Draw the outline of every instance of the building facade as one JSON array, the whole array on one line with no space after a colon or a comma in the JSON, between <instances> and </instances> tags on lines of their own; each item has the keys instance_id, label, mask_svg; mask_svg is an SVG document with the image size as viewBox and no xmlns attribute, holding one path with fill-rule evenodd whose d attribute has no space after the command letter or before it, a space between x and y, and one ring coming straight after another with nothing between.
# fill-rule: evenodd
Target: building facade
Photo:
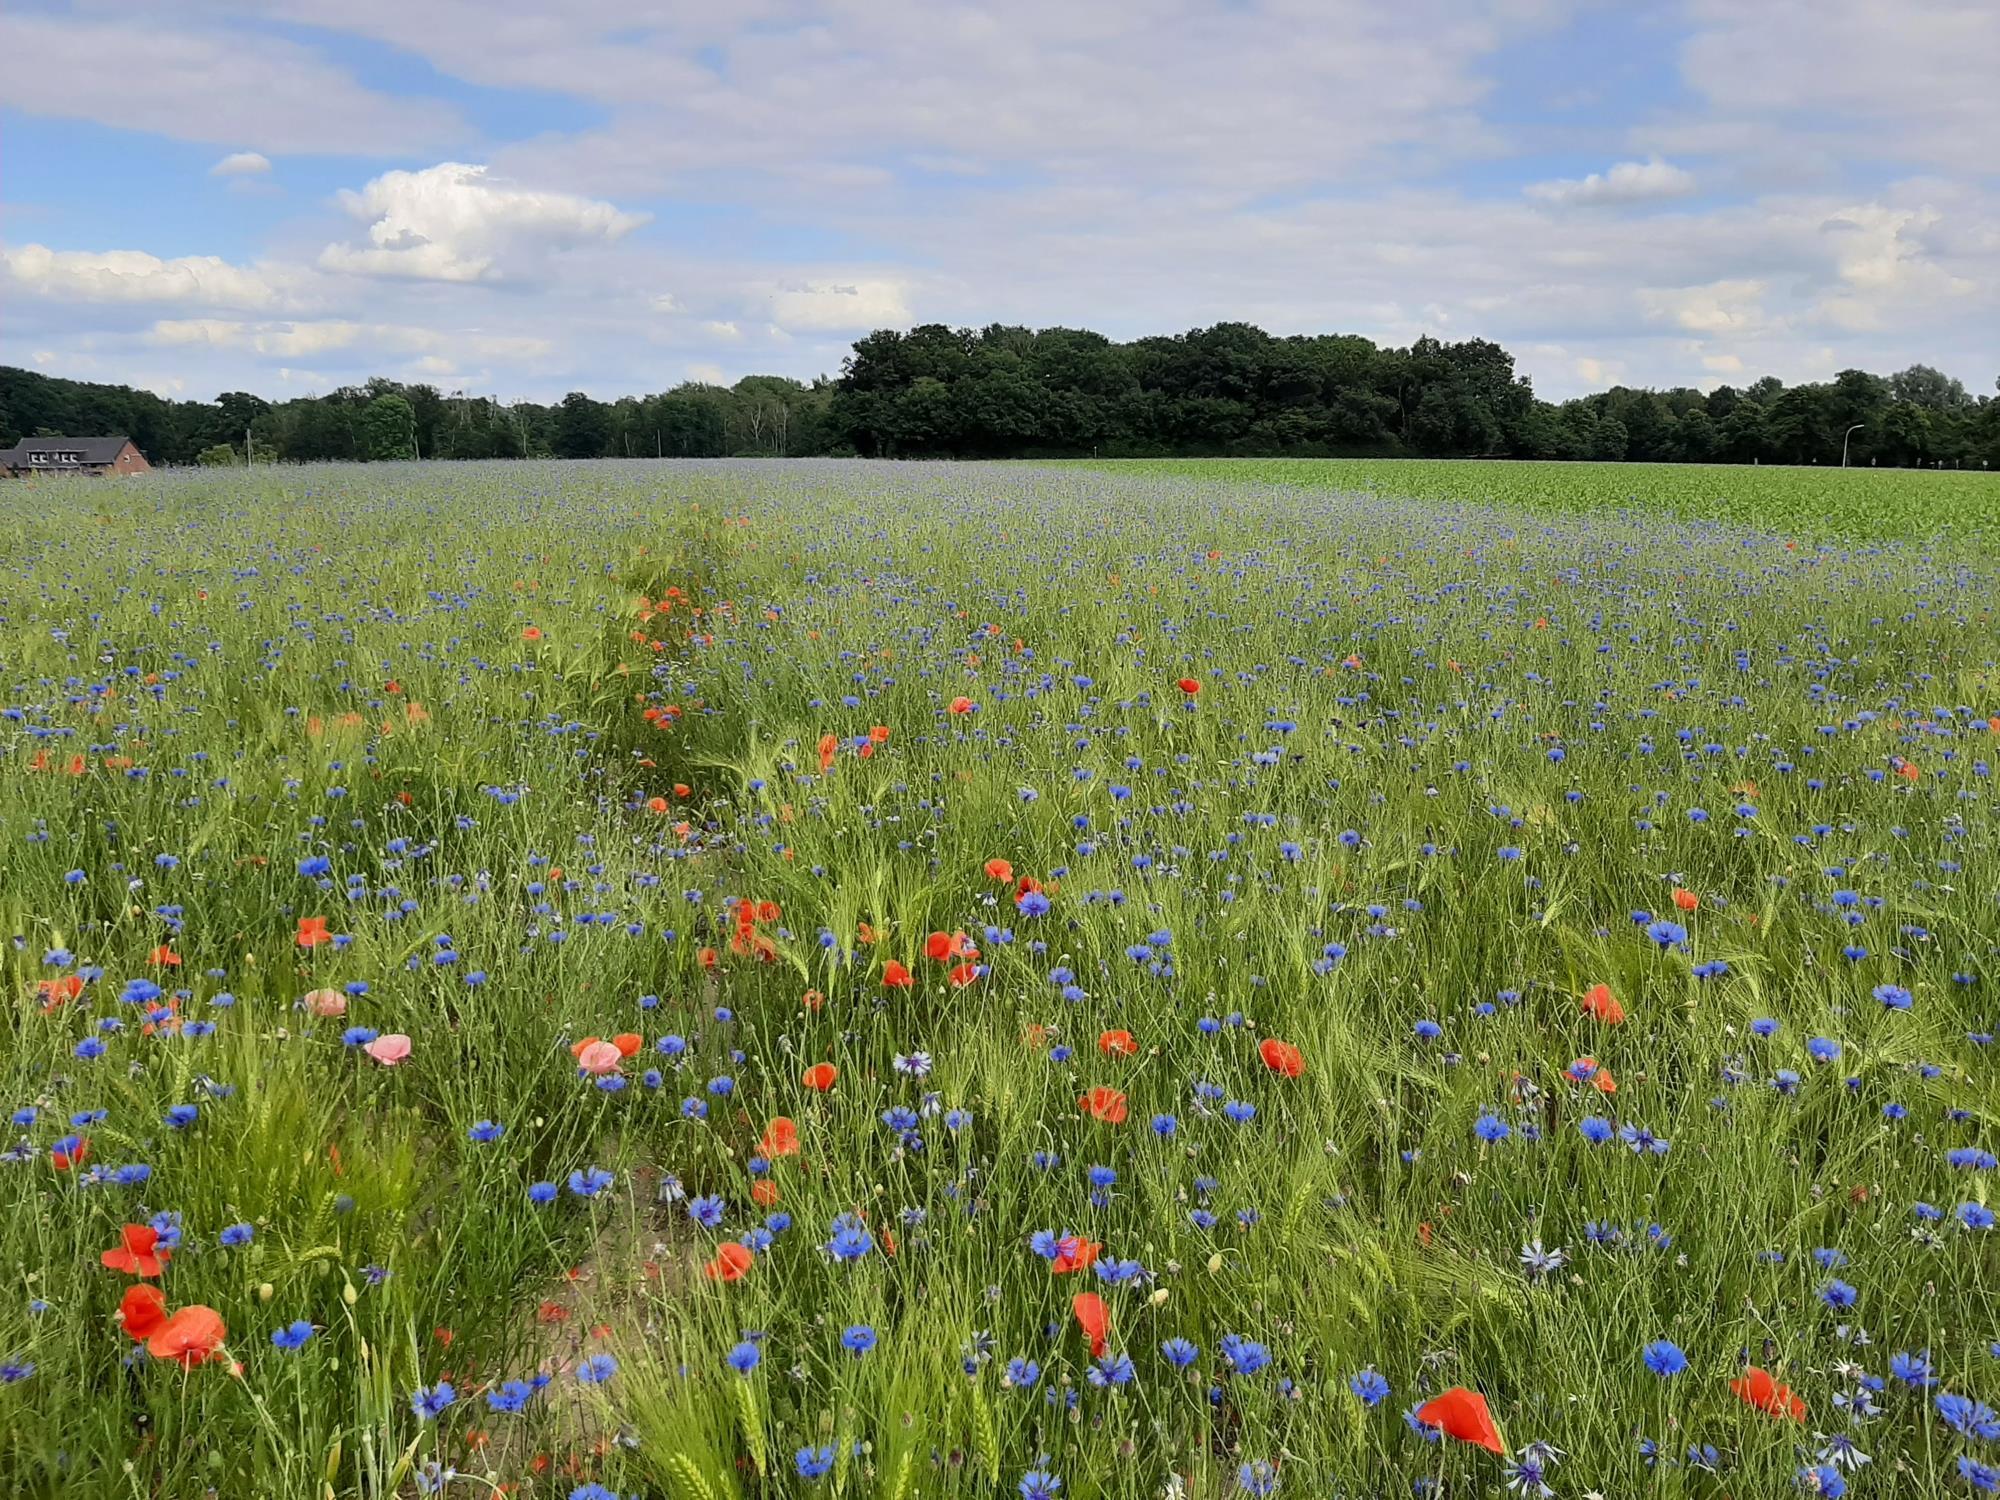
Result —
<instances>
[{"instance_id":1,"label":"building facade","mask_svg":"<svg viewBox=\"0 0 2000 1500\"><path fill-rule=\"evenodd\" d=\"M136 445L124 435L89 437L44 437L24 438L11 449L0 450L0 472L9 477L25 477L38 474L130 475L148 472L151 466Z\"/></svg>"}]
</instances>

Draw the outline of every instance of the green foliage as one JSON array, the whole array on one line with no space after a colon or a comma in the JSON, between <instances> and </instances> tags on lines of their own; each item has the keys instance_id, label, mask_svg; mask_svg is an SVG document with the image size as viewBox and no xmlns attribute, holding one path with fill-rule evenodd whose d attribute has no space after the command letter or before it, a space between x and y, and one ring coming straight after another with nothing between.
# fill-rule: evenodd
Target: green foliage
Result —
<instances>
[{"instance_id":1,"label":"green foliage","mask_svg":"<svg viewBox=\"0 0 2000 1500\"><path fill-rule=\"evenodd\" d=\"M359 430L363 456L370 461L407 460L417 457L415 442L415 414L411 403L399 394L385 393L374 397L360 413Z\"/></svg>"},{"instance_id":2,"label":"green foliage","mask_svg":"<svg viewBox=\"0 0 2000 1500\"><path fill-rule=\"evenodd\" d=\"M1641 464L1378 460L1152 460L1099 463L1106 472L1189 478L1220 485L1277 484L1519 509L1552 514L1627 511L1637 516L1663 515L1718 520L1804 537L1924 537L1949 535L2000 536L2000 473L1887 469L1824 471L1796 468Z\"/></svg>"}]
</instances>

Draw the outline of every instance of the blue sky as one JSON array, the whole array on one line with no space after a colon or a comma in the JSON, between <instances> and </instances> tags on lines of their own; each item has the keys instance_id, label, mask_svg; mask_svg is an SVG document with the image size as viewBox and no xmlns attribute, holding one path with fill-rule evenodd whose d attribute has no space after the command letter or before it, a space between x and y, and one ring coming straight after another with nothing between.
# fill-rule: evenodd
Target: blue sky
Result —
<instances>
[{"instance_id":1,"label":"blue sky","mask_svg":"<svg viewBox=\"0 0 2000 1500\"><path fill-rule=\"evenodd\" d=\"M14 61L0 116L0 361L198 397L240 387L279 397L384 374L511 398L636 392L757 372L829 374L860 332L921 321L1087 325L1124 338L1243 317L1279 332L1344 331L1399 345L1421 334L1498 339L1551 398L1612 383L1702 385L1932 363L1986 391L2000 369L2000 9L1984 0L1678 0L1660 5L1586 0L1025 0L990 6L911 0L570 0L563 8L517 0L185 0L17 0L0 19L0 52Z\"/></svg>"}]
</instances>

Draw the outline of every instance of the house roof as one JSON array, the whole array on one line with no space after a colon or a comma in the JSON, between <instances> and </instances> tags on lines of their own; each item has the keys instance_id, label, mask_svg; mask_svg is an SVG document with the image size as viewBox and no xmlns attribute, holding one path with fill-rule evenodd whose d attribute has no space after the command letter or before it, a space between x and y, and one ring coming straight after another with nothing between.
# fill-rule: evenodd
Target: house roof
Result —
<instances>
[{"instance_id":1,"label":"house roof","mask_svg":"<svg viewBox=\"0 0 2000 1500\"><path fill-rule=\"evenodd\" d=\"M126 435L23 438L11 449L0 451L0 463L25 467L30 453L41 451L75 453L81 455L79 462L84 465L110 465L130 440Z\"/></svg>"}]
</instances>

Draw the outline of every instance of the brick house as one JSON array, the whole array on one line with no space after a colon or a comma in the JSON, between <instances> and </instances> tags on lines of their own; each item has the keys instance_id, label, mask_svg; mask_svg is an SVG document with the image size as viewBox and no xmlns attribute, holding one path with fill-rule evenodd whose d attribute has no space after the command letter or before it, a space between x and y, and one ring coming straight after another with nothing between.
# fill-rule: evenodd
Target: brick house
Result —
<instances>
[{"instance_id":1,"label":"brick house","mask_svg":"<svg viewBox=\"0 0 2000 1500\"><path fill-rule=\"evenodd\" d=\"M0 472L12 478L38 474L132 475L149 472L151 466L135 444L126 436L22 438L12 449L0 450Z\"/></svg>"}]
</instances>

